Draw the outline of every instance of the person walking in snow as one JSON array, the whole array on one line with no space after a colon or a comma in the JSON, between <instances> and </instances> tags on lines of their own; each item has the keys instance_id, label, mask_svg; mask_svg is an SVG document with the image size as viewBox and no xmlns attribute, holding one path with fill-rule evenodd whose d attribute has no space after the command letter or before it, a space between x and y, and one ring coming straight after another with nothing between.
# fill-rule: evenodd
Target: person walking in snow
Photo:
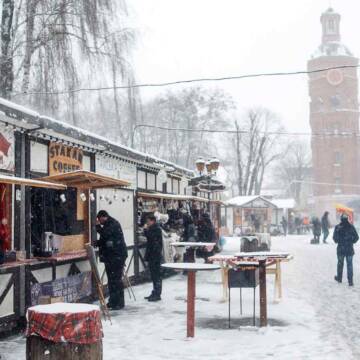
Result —
<instances>
[{"instance_id":1,"label":"person walking in snow","mask_svg":"<svg viewBox=\"0 0 360 360\"><path fill-rule=\"evenodd\" d=\"M285 217L286 216L282 216L281 224L283 229L284 236L287 236L288 226L288 222Z\"/></svg>"},{"instance_id":2,"label":"person walking in snow","mask_svg":"<svg viewBox=\"0 0 360 360\"><path fill-rule=\"evenodd\" d=\"M321 223L318 217L313 217L312 222L313 230L314 242L315 244L319 244L321 235Z\"/></svg>"},{"instance_id":3,"label":"person walking in snow","mask_svg":"<svg viewBox=\"0 0 360 360\"><path fill-rule=\"evenodd\" d=\"M349 222L348 216L345 212L341 216L341 220L340 224L336 225L334 232L333 239L337 246L337 256L338 260L337 267L337 274L334 278L338 283L342 283L343 268L345 258L347 265L347 275L349 286L353 286L353 263L354 249L353 245L358 241L359 237L357 232L354 226Z\"/></svg>"},{"instance_id":4,"label":"person walking in snow","mask_svg":"<svg viewBox=\"0 0 360 360\"><path fill-rule=\"evenodd\" d=\"M330 222L329 219L329 213L330 212L326 211L325 212L321 219L321 223L323 236L323 243L327 244L327 241L326 241L329 235Z\"/></svg>"}]
</instances>

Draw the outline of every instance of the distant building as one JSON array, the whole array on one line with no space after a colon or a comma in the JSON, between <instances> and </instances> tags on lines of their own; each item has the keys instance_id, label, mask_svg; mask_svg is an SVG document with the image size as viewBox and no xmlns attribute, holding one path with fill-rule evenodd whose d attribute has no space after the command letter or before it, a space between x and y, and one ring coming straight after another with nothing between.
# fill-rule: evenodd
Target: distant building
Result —
<instances>
[{"instance_id":1,"label":"distant building","mask_svg":"<svg viewBox=\"0 0 360 360\"><path fill-rule=\"evenodd\" d=\"M314 205L314 211L319 214L328 209L334 215L334 203L346 203L360 198L360 187L350 186L359 184L359 113L357 68L358 60L341 41L340 28L341 16L331 8L321 15L322 33L322 43L308 62L308 71L315 71L320 69L333 68L327 71L316 72L309 74L310 116L310 123L312 132L313 186L313 197L311 201ZM332 69L341 66L355 66L353 67Z\"/></svg>"}]
</instances>

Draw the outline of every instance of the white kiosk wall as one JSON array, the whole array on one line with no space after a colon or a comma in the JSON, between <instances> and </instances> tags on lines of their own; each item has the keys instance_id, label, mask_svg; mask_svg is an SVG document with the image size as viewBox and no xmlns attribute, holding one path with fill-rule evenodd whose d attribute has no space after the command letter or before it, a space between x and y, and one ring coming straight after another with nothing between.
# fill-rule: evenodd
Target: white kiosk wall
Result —
<instances>
[{"instance_id":1,"label":"white kiosk wall","mask_svg":"<svg viewBox=\"0 0 360 360\"><path fill-rule=\"evenodd\" d=\"M136 188L136 166L117 159L101 156L96 156L96 173L112 177L129 181L131 184L128 189L103 189L97 191L97 211L101 210L105 210L114 218L119 221L122 227L127 246L131 246L134 245L134 192L131 190ZM128 277L134 275L134 260L131 261L133 255L133 251L129 249L129 256L127 261L127 265L131 262L128 273Z\"/></svg>"}]
</instances>

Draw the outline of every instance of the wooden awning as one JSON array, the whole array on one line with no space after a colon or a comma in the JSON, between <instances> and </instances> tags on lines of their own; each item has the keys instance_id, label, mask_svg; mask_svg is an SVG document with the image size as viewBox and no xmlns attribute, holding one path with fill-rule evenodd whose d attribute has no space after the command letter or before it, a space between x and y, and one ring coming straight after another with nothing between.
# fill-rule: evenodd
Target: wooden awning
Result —
<instances>
[{"instance_id":1,"label":"wooden awning","mask_svg":"<svg viewBox=\"0 0 360 360\"><path fill-rule=\"evenodd\" d=\"M53 183L58 183L63 184L69 187L85 189L92 189L113 188L126 187L130 185L130 182L123 180L110 177L98 174L93 172L82 170L71 172L54 175L42 178L41 180L46 181Z\"/></svg>"},{"instance_id":2,"label":"wooden awning","mask_svg":"<svg viewBox=\"0 0 360 360\"><path fill-rule=\"evenodd\" d=\"M196 196L186 195L180 195L172 194L160 193L156 192L152 193L143 192L139 192L137 193L138 197L139 197L151 199L163 199L168 200L189 201L193 201L206 202L210 201L208 199Z\"/></svg>"},{"instance_id":3,"label":"wooden awning","mask_svg":"<svg viewBox=\"0 0 360 360\"><path fill-rule=\"evenodd\" d=\"M33 179L10 176L0 174L0 183L8 184L21 185L32 187L56 189L62 190L67 188L67 186L66 185L54 182L48 182L46 181Z\"/></svg>"}]
</instances>

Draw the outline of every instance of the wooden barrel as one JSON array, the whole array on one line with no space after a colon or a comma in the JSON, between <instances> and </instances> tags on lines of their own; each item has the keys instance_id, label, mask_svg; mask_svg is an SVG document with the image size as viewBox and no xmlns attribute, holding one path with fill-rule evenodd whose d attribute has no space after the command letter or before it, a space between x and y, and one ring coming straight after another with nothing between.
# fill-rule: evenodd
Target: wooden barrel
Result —
<instances>
[{"instance_id":1,"label":"wooden barrel","mask_svg":"<svg viewBox=\"0 0 360 360\"><path fill-rule=\"evenodd\" d=\"M85 304L78 304L56 303L57 304L40 305L29 308L27 314L27 326L26 359L29 360L63 360L67 359L76 360L103 360L102 342L103 332L102 333L101 314L98 306Z\"/></svg>"}]
</instances>

